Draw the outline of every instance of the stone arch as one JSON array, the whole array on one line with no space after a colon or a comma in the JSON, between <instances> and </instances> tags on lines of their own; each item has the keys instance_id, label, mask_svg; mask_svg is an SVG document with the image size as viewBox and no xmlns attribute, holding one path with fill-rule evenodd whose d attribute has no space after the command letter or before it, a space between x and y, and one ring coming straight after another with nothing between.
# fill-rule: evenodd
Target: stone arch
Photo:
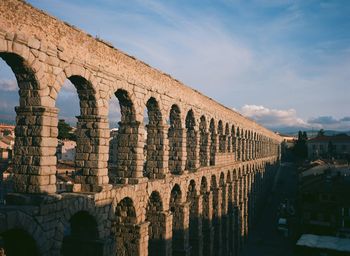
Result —
<instances>
[{"instance_id":1,"label":"stone arch","mask_svg":"<svg viewBox=\"0 0 350 256\"><path fill-rule=\"evenodd\" d=\"M166 237L166 216L164 212L162 199L158 191L153 191L149 197L147 206L146 211L146 221L150 222L148 229L148 234L149 238L148 245L148 255L166 255L167 248Z\"/></svg>"},{"instance_id":2,"label":"stone arch","mask_svg":"<svg viewBox=\"0 0 350 256\"><path fill-rule=\"evenodd\" d=\"M201 225L202 224L200 216L201 208L200 210L199 198L197 194L196 184L194 180L191 180L189 186L188 185L187 197L186 201L189 203L189 244L192 249L191 250L191 255L198 255L200 249L201 243L200 239Z\"/></svg>"},{"instance_id":3,"label":"stone arch","mask_svg":"<svg viewBox=\"0 0 350 256\"><path fill-rule=\"evenodd\" d=\"M225 128L225 144L226 152L231 152L231 141L230 130L229 125L230 124L226 123Z\"/></svg>"},{"instance_id":4,"label":"stone arch","mask_svg":"<svg viewBox=\"0 0 350 256\"><path fill-rule=\"evenodd\" d=\"M215 122L213 118L212 118L210 122L209 131L210 129L210 156L209 163L210 161L210 166L214 166L215 164L216 155L217 147L217 136L215 128Z\"/></svg>"},{"instance_id":5,"label":"stone arch","mask_svg":"<svg viewBox=\"0 0 350 256\"><path fill-rule=\"evenodd\" d=\"M80 106L80 115L76 117L78 118L76 134L76 149L75 166L77 175L76 182L82 184L82 191L95 191L99 189L98 187L108 183L107 168L107 157L107 153L102 153L108 149L108 145L105 144L105 140L108 139L109 132L108 129L108 120L106 114L105 116L101 115L96 92L92 83L82 76L74 74L68 77L67 77L74 86L76 88ZM100 165L96 163L100 161Z\"/></svg>"},{"instance_id":6,"label":"stone arch","mask_svg":"<svg viewBox=\"0 0 350 256\"><path fill-rule=\"evenodd\" d=\"M202 115L200 119L199 129L200 137L199 146L200 144L199 154L199 158L200 166L203 167L207 166L209 161L208 157L209 145L209 141L207 129L207 123L206 119L204 115Z\"/></svg>"},{"instance_id":7,"label":"stone arch","mask_svg":"<svg viewBox=\"0 0 350 256\"><path fill-rule=\"evenodd\" d=\"M187 113L185 122L186 124L186 150L187 154L186 163L186 169L189 170L194 170L197 166L197 131L195 130L196 124L194 114L192 109L190 109Z\"/></svg>"},{"instance_id":8,"label":"stone arch","mask_svg":"<svg viewBox=\"0 0 350 256\"><path fill-rule=\"evenodd\" d=\"M103 252L98 241L99 237L97 221L89 212L85 211L79 211L70 218L69 223L68 230L65 231L66 234L63 240L62 247L61 251L62 255L67 256L83 254L84 255L101 255Z\"/></svg>"},{"instance_id":9,"label":"stone arch","mask_svg":"<svg viewBox=\"0 0 350 256\"><path fill-rule=\"evenodd\" d=\"M4 253L4 255L10 256L25 255L32 256L36 256L40 255L38 247L36 242L34 238L26 231L22 229L16 228L12 229L10 229L0 234L0 239L2 248L0 248L0 252Z\"/></svg>"},{"instance_id":10,"label":"stone arch","mask_svg":"<svg viewBox=\"0 0 350 256\"><path fill-rule=\"evenodd\" d=\"M175 184L172 189L171 192L169 206L170 211L173 213L172 230L172 255L180 255L187 246L188 240L188 219L184 219L185 215L185 205L182 204L182 194L180 186L177 184Z\"/></svg>"},{"instance_id":11,"label":"stone arch","mask_svg":"<svg viewBox=\"0 0 350 256\"><path fill-rule=\"evenodd\" d=\"M39 94L39 91L43 86L38 79L35 72L27 61L23 57L16 53L0 51L0 58L3 59L12 70L16 78L19 89L20 100L19 105L20 107L35 106L41 106L41 98Z\"/></svg>"},{"instance_id":12,"label":"stone arch","mask_svg":"<svg viewBox=\"0 0 350 256\"><path fill-rule=\"evenodd\" d=\"M49 240L45 231L35 218L21 211L13 210L2 213L1 225L0 226L0 253L2 246L18 246L18 241L21 241L18 239L17 232L12 234L8 241L10 244L6 245L6 241L4 241L4 234L9 231L14 231L18 230L22 233L18 235L27 234L31 236L28 242L34 242L37 250L33 251L38 253L30 255L45 255L49 253L51 244ZM20 248L10 248L15 250L14 254L5 254L8 255L15 255L13 256L22 255L27 255L25 254L16 253L18 249L22 252ZM25 245L23 245L23 249L27 249L27 252L34 252L30 249L34 247L30 246L24 248ZM5 252L6 253L6 248L4 248ZM2 224L6 222L6 225Z\"/></svg>"},{"instance_id":13,"label":"stone arch","mask_svg":"<svg viewBox=\"0 0 350 256\"><path fill-rule=\"evenodd\" d=\"M142 165L138 164L138 159L140 156L139 152L141 151L142 147L139 143L139 134L140 122L136 120L136 116L135 107L133 102L127 90L122 89L118 89L114 94L117 98L119 102L121 115L121 121L117 124L119 125L114 154L116 161L110 168L110 176L113 183L125 183L131 178L142 177Z\"/></svg>"},{"instance_id":14,"label":"stone arch","mask_svg":"<svg viewBox=\"0 0 350 256\"><path fill-rule=\"evenodd\" d=\"M183 158L183 150L182 146L183 142L183 132L181 120L181 115L180 108L174 104L171 108L169 117L170 125L168 132L169 148L169 164L168 162L169 169L172 174L183 174L183 168L182 164Z\"/></svg>"},{"instance_id":15,"label":"stone arch","mask_svg":"<svg viewBox=\"0 0 350 256\"><path fill-rule=\"evenodd\" d=\"M147 138L145 148L146 158L144 174L149 178L162 178L164 175L164 164L165 160L164 158L165 154L164 136L165 138L163 123L163 118L157 101L153 96L147 101L146 105L148 116L149 121L146 127L147 134Z\"/></svg>"},{"instance_id":16,"label":"stone arch","mask_svg":"<svg viewBox=\"0 0 350 256\"><path fill-rule=\"evenodd\" d=\"M225 140L223 124L222 120L219 120L218 124L218 128L219 144L219 150L218 148L219 153L224 153L225 151L225 146L226 142Z\"/></svg>"},{"instance_id":17,"label":"stone arch","mask_svg":"<svg viewBox=\"0 0 350 256\"><path fill-rule=\"evenodd\" d=\"M43 140L38 140L37 137L44 136L49 137L53 134L57 134L57 127L51 127L51 115L57 115L57 110L48 106L42 106L47 103L42 101L42 94L49 94L49 89L40 82L44 79L39 80L37 75L44 76L43 71L38 69L41 64L38 60L33 68L26 59L19 54L6 51L1 51L0 56L12 70L16 78L19 91L19 106L15 106L16 116L15 143L14 148L15 148L13 160L14 166L14 190L17 192L40 193L52 193L56 192L56 182L54 178L56 167L55 155L56 151L55 145L50 145L44 144ZM44 161L42 157L32 152L34 147L39 152L44 151L48 153L47 158L52 161ZM45 175L33 175L34 172L38 174L43 172L45 168ZM49 180L49 183L43 184L42 180ZM30 53L30 58L35 59L35 57ZM27 161L22 161L25 157ZM7 41L3 42L7 45Z\"/></svg>"},{"instance_id":18,"label":"stone arch","mask_svg":"<svg viewBox=\"0 0 350 256\"><path fill-rule=\"evenodd\" d=\"M139 250L142 249L140 244L141 236L140 229L137 223L137 219L136 212L133 201L130 197L125 197L118 203L115 209L115 225L116 247L116 251L121 255L137 255Z\"/></svg>"}]
</instances>

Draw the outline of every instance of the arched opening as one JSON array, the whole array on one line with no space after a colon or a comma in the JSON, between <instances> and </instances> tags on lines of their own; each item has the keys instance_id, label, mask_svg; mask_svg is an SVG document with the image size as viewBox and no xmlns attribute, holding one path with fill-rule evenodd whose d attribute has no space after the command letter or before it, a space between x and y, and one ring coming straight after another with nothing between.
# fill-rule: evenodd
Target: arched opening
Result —
<instances>
[{"instance_id":1,"label":"arched opening","mask_svg":"<svg viewBox=\"0 0 350 256\"><path fill-rule=\"evenodd\" d=\"M136 117L134 105L127 91L119 88L115 93L115 97L119 100L120 114L120 121L116 130L112 136L116 139L111 139L110 151L109 160L109 172L111 183L126 183L128 178L134 177L142 175L141 173L136 173L138 165L137 158L137 151L139 135L139 127L140 123L136 121Z\"/></svg>"},{"instance_id":2,"label":"arched opening","mask_svg":"<svg viewBox=\"0 0 350 256\"><path fill-rule=\"evenodd\" d=\"M227 123L226 122L225 131L225 144L226 152L229 152L227 153L231 152L231 140L229 128L229 124Z\"/></svg>"},{"instance_id":3,"label":"arched opening","mask_svg":"<svg viewBox=\"0 0 350 256\"><path fill-rule=\"evenodd\" d=\"M172 230L172 255L180 255L182 254L186 244L186 237L185 235L188 230L185 230L183 215L183 210L184 210L181 204L181 199L182 195L180 187L178 184L175 184L171 192L169 207L171 212L173 213Z\"/></svg>"},{"instance_id":4,"label":"arched opening","mask_svg":"<svg viewBox=\"0 0 350 256\"><path fill-rule=\"evenodd\" d=\"M97 150L100 139L96 134L99 134L96 123L99 123L98 116L98 110L95 95L95 91L91 83L84 78L79 76L70 76L64 83L60 89L56 99L56 106L59 110L58 115L58 127L57 164L56 174L57 184L57 192L69 191L70 185L74 180L83 184L81 189L91 191L88 179L92 180L93 176L97 177L100 169L93 165L91 159L98 160L99 151Z\"/></svg>"},{"instance_id":5,"label":"arched opening","mask_svg":"<svg viewBox=\"0 0 350 256\"><path fill-rule=\"evenodd\" d=\"M215 164L216 153L217 147L217 135L215 129L215 124L214 119L211 119L210 124L209 130L210 130L210 161L210 166L214 166Z\"/></svg>"},{"instance_id":6,"label":"arched opening","mask_svg":"<svg viewBox=\"0 0 350 256\"><path fill-rule=\"evenodd\" d=\"M41 106L41 96L44 90L40 90L39 82L34 72L23 58L16 54L5 52L0 52L0 73L1 79L0 92L0 114L11 126L8 131L8 138L9 146L0 153L5 159L5 163L0 168L9 173L8 178L1 186L3 189L0 196L3 199L5 194L10 191L36 193L54 193L56 190L56 180L48 178L55 173L56 164L55 159L56 148L47 146L43 147L43 141L36 139L43 135L44 131L50 136L56 132L57 134L57 127L52 127L48 122L44 122L43 116L47 115L56 114L50 112L49 108ZM41 158L35 152L44 150L52 161L48 167L49 171L45 175L49 183L44 185L42 181L44 175L31 175L34 173L41 173L44 164ZM10 165L10 160L14 164L12 169ZM16 124L16 129L12 126ZM33 148L37 149L34 153ZM11 169L13 170L13 176Z\"/></svg>"},{"instance_id":7,"label":"arched opening","mask_svg":"<svg viewBox=\"0 0 350 256\"><path fill-rule=\"evenodd\" d=\"M219 144L219 153L224 153L225 151L225 143L226 145L225 137L223 133L223 124L221 120L218 123L218 128Z\"/></svg>"},{"instance_id":8,"label":"arched opening","mask_svg":"<svg viewBox=\"0 0 350 256\"><path fill-rule=\"evenodd\" d=\"M161 174L164 167L164 131L162 125L162 115L158 103L155 98L151 97L146 104L148 119L148 123L146 126L146 134L145 153L144 153L146 161L145 164L144 175L149 178L160 178L160 174Z\"/></svg>"},{"instance_id":9,"label":"arched opening","mask_svg":"<svg viewBox=\"0 0 350 256\"><path fill-rule=\"evenodd\" d=\"M103 245L98 239L99 237L98 232L97 223L94 217L85 211L80 211L72 216L69 222L69 226L65 227L65 236L63 240L62 248L61 252L63 256L84 255L103 255Z\"/></svg>"},{"instance_id":10,"label":"arched opening","mask_svg":"<svg viewBox=\"0 0 350 256\"><path fill-rule=\"evenodd\" d=\"M201 116L200 121L199 127L200 139L199 146L200 144L200 150L199 155L200 159L200 166L202 166L203 167L208 165L208 160L209 162L208 155L208 147L209 141L207 130L207 125L205 116Z\"/></svg>"},{"instance_id":11,"label":"arched opening","mask_svg":"<svg viewBox=\"0 0 350 256\"><path fill-rule=\"evenodd\" d=\"M182 153L183 135L183 131L181 121L180 110L178 106L174 104L171 108L170 113L170 126L168 131L169 149L169 164L168 162L169 169L172 174L182 174L183 170L182 163L183 159Z\"/></svg>"},{"instance_id":12,"label":"arched opening","mask_svg":"<svg viewBox=\"0 0 350 256\"><path fill-rule=\"evenodd\" d=\"M188 185L187 200L185 201L189 202L189 242L191 249L191 255L199 255L199 251L201 243L201 241L199 241L199 235L201 223L202 223L199 214L199 208L198 199L195 181L191 179L189 186Z\"/></svg>"},{"instance_id":13,"label":"arched opening","mask_svg":"<svg viewBox=\"0 0 350 256\"><path fill-rule=\"evenodd\" d=\"M138 255L138 251L140 246L140 242L141 236L140 231L135 224L137 223L136 214L132 199L126 197L117 204L115 211L116 222L115 226L116 246L116 252L121 255Z\"/></svg>"},{"instance_id":14,"label":"arched opening","mask_svg":"<svg viewBox=\"0 0 350 256\"><path fill-rule=\"evenodd\" d=\"M11 229L6 231L0 235L0 240L2 248L2 250L0 247L0 253L4 253L1 255L12 256L17 256L21 255L32 256L38 256L39 254L39 250L38 250L36 242L31 235L27 232L21 229Z\"/></svg>"},{"instance_id":15,"label":"arched opening","mask_svg":"<svg viewBox=\"0 0 350 256\"><path fill-rule=\"evenodd\" d=\"M189 110L186 117L186 150L187 154L186 163L186 169L189 170L193 170L196 168L197 156L197 133L195 130L195 121L194 114L192 110Z\"/></svg>"},{"instance_id":16,"label":"arched opening","mask_svg":"<svg viewBox=\"0 0 350 256\"><path fill-rule=\"evenodd\" d=\"M212 255L213 249L213 242L212 221L212 202L210 192L208 192L208 185L206 177L203 176L201 180L200 191L201 196L202 194L202 225L203 247L202 255Z\"/></svg>"},{"instance_id":17,"label":"arched opening","mask_svg":"<svg viewBox=\"0 0 350 256\"><path fill-rule=\"evenodd\" d=\"M163 204L160 196L158 192L154 191L149 198L146 211L146 221L150 222L148 229L148 234L149 238L148 245L148 255L166 255L165 227L166 223L165 217L163 211Z\"/></svg>"},{"instance_id":18,"label":"arched opening","mask_svg":"<svg viewBox=\"0 0 350 256\"><path fill-rule=\"evenodd\" d=\"M12 163L14 156L15 129L16 119L16 113L15 108L19 103L20 99L19 94L19 86L17 83L15 75L10 67L4 60L0 58L0 114L1 122L9 127L0 131L0 137L6 138L7 146L3 145L0 149L0 173L3 173L3 177L0 181L0 204L6 204L6 197L7 193L13 192L14 188L14 182L12 170Z\"/></svg>"}]
</instances>

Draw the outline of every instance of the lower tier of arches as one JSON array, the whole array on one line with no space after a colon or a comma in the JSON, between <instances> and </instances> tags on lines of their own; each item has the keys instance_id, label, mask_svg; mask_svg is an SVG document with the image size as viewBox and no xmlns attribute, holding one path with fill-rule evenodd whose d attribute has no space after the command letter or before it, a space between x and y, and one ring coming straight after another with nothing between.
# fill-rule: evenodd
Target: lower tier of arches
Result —
<instances>
[{"instance_id":1,"label":"lower tier of arches","mask_svg":"<svg viewBox=\"0 0 350 256\"><path fill-rule=\"evenodd\" d=\"M24 249L30 255L111 255L186 255L190 256L219 255L239 255L259 213L273 180L278 164L274 158L216 168L209 168L200 172L186 174L170 177L162 181L157 180L133 185L117 186L99 193L68 193L48 195L9 194L7 199L8 205L0 207L0 255L19 255L18 250Z\"/></svg>"}]
</instances>

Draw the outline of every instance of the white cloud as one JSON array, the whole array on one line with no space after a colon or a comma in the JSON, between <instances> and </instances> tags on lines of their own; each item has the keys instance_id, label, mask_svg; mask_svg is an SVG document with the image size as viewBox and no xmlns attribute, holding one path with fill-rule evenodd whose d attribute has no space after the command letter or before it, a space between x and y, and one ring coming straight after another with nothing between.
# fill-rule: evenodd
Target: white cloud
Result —
<instances>
[{"instance_id":1,"label":"white cloud","mask_svg":"<svg viewBox=\"0 0 350 256\"><path fill-rule=\"evenodd\" d=\"M295 109L289 109L283 110L275 109L271 109L261 105L245 105L240 109L238 110L241 114L245 116L254 120L260 124L269 128L278 130L281 128L285 129L289 127L291 129L321 129L346 131L350 130L350 117L344 117L338 119L332 116L322 116L311 118L306 121L299 117Z\"/></svg>"},{"instance_id":2,"label":"white cloud","mask_svg":"<svg viewBox=\"0 0 350 256\"><path fill-rule=\"evenodd\" d=\"M293 109L284 110L272 109L263 106L253 105L244 105L240 111L243 115L254 120L263 125L270 128L287 127L301 127L308 128L311 126L306 122L298 117L296 111Z\"/></svg>"},{"instance_id":3,"label":"white cloud","mask_svg":"<svg viewBox=\"0 0 350 256\"><path fill-rule=\"evenodd\" d=\"M19 88L17 84L17 81L15 80L9 80L5 79L7 80L0 80L0 91L15 91L19 90Z\"/></svg>"}]
</instances>

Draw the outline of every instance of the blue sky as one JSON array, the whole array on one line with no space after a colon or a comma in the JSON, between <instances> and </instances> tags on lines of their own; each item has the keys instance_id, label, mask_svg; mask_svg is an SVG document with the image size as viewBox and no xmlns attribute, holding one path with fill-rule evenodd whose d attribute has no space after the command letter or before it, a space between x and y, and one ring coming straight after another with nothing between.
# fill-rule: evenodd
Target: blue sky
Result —
<instances>
[{"instance_id":1,"label":"blue sky","mask_svg":"<svg viewBox=\"0 0 350 256\"><path fill-rule=\"evenodd\" d=\"M299 0L292 1L272 0L179 0L175 1L107 0L28 0L31 4L51 14L111 43L116 47L175 77L179 80L192 87L270 128L293 127L350 130L350 14L350 0L327 1ZM60 115L67 118L78 114L77 98L68 85L66 89L61 91L57 104L61 111ZM1 83L0 88L8 88L11 80L3 65L0 66ZM6 93L1 92L0 101L0 116L7 109ZM115 107L118 102L111 102ZM113 112L114 118L118 115ZM68 107L66 102L71 102ZM73 114L72 109L77 109Z\"/></svg>"}]
</instances>

